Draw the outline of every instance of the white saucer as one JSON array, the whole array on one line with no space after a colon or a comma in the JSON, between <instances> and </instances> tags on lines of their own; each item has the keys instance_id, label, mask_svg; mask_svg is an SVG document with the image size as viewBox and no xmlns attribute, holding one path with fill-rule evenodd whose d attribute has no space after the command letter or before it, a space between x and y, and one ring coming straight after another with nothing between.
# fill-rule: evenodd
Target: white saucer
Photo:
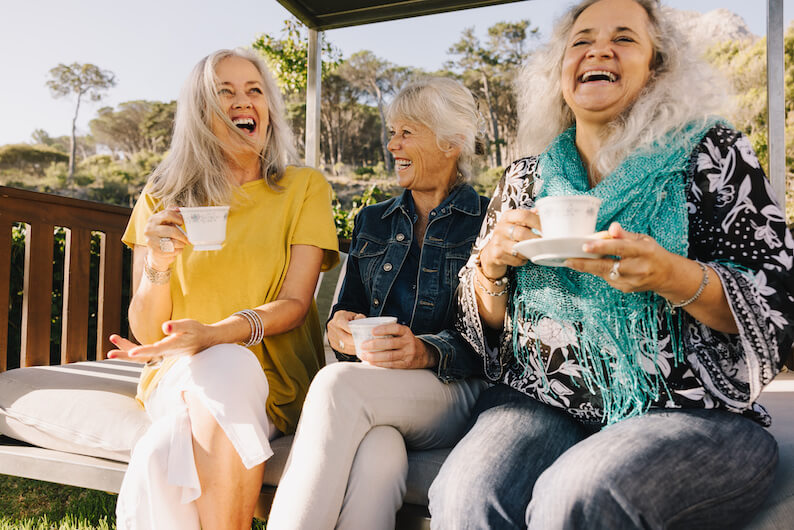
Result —
<instances>
[{"instance_id":1,"label":"white saucer","mask_svg":"<svg viewBox=\"0 0 794 530\"><path fill-rule=\"evenodd\" d=\"M551 266L556 267L563 266L564 261L569 258L601 258L602 254L589 253L582 251L582 246L585 242L598 239L593 236L582 236L578 237L550 238L540 238L521 241L514 244L514 250L537 265Z\"/></svg>"}]
</instances>

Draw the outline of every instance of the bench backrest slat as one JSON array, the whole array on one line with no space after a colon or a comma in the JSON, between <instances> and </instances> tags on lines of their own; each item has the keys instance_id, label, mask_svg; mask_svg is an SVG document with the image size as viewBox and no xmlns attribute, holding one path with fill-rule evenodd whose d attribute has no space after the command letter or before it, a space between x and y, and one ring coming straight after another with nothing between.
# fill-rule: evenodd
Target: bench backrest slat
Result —
<instances>
[{"instance_id":1,"label":"bench backrest slat","mask_svg":"<svg viewBox=\"0 0 794 530\"><path fill-rule=\"evenodd\" d=\"M13 224L10 220L2 218L2 214L0 214L0 372L7 370L7 356L8 336L10 289L11 243L11 232Z\"/></svg>"},{"instance_id":2,"label":"bench backrest slat","mask_svg":"<svg viewBox=\"0 0 794 530\"><path fill-rule=\"evenodd\" d=\"M89 293L84 282L90 277L90 258L91 232L84 229L73 229L66 232L65 250L63 304L61 347L61 364L87 360L88 339L87 335L89 304Z\"/></svg>"},{"instance_id":3,"label":"bench backrest slat","mask_svg":"<svg viewBox=\"0 0 794 530\"><path fill-rule=\"evenodd\" d=\"M121 238L124 232L118 231L109 231L102 235L99 274L99 283L97 337L97 343L96 359L100 360L104 358L106 353L115 347L109 340L110 334L121 332L118 328L121 317L122 304L120 287L122 279L122 245ZM122 335L127 335L126 330Z\"/></svg>"},{"instance_id":4,"label":"bench backrest slat","mask_svg":"<svg viewBox=\"0 0 794 530\"><path fill-rule=\"evenodd\" d=\"M27 227L24 270L24 283L22 307L22 334L20 360L20 367L49 365L50 333L52 302L52 290L54 226L47 223L37 223Z\"/></svg>"}]
</instances>

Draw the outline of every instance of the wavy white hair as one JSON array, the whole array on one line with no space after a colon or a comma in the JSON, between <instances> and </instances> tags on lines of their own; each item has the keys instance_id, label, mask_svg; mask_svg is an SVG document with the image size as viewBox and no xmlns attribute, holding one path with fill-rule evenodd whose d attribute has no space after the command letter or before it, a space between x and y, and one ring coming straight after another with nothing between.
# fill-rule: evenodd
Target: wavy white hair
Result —
<instances>
[{"instance_id":1,"label":"wavy white hair","mask_svg":"<svg viewBox=\"0 0 794 530\"><path fill-rule=\"evenodd\" d=\"M429 77L412 82L404 87L395 97L387 109L386 118L389 123L400 118L421 124L427 127L435 134L438 146L443 150L442 144L446 143L461 150L457 163L458 177L453 186L471 179L473 162L484 153L484 141L482 133L482 118L473 95L462 83L451 78L439 77Z\"/></svg>"},{"instance_id":2,"label":"wavy white hair","mask_svg":"<svg viewBox=\"0 0 794 530\"><path fill-rule=\"evenodd\" d=\"M200 60L192 70L182 88L177 104L173 137L169 153L148 179L146 190L164 206L197 206L213 204L229 204L235 184L230 179L230 163L221 142L211 129L214 120L226 125L232 138L249 148L254 149L251 141L236 127L219 104L216 69L219 62L230 57L239 57L251 62L260 73L269 115L266 143L259 155L262 176L271 188L278 189L278 182L284 174L287 164L295 159L292 133L286 121L282 97L274 80L264 63L252 52L242 49L216 51Z\"/></svg>"},{"instance_id":3,"label":"wavy white hair","mask_svg":"<svg viewBox=\"0 0 794 530\"><path fill-rule=\"evenodd\" d=\"M602 147L592 165L603 175L609 174L634 150L649 146L669 132L678 129L691 122L705 123L708 118L728 111L730 103L728 96L727 81L702 60L680 33L667 15L667 8L661 8L657 0L634 0L645 9L649 20L649 32L653 49L650 78L636 100L611 123ZM570 32L576 20L583 11L600 0L584 0L570 9L557 23L549 43L534 53L517 78L516 85L520 121L517 139L525 154L540 154L556 136L574 124L575 117L563 98L561 88L561 66Z\"/></svg>"}]
</instances>

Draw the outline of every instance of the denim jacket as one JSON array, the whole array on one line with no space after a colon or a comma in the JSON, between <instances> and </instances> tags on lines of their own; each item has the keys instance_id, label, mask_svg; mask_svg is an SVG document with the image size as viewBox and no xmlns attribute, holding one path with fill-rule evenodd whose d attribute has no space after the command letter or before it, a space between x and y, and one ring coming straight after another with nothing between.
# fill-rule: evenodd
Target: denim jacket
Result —
<instances>
[{"instance_id":1,"label":"denim jacket","mask_svg":"<svg viewBox=\"0 0 794 530\"><path fill-rule=\"evenodd\" d=\"M482 374L482 364L465 339L454 329L456 290L458 283L458 273L468 260L471 248L479 232L488 204L488 198L479 196L470 185L462 185L455 188L443 202L429 213L429 220L421 248L412 315L390 315L407 325L420 340L435 347L440 355L436 375L444 381ZM332 311L345 310L372 316L380 316L390 297L405 294L392 292L392 288L411 248L415 218L411 191L405 190L401 196L364 208L356 217L345 277L338 301ZM357 357L335 352L338 359L348 361L356 360Z\"/></svg>"}]
</instances>

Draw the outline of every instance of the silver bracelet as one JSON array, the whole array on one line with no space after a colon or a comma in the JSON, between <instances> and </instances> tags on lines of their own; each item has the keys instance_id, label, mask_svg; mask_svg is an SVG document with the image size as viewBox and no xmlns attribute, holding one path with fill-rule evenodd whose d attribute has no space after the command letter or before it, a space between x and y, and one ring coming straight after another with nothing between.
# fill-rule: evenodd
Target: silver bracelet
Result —
<instances>
[{"instance_id":1,"label":"silver bracelet","mask_svg":"<svg viewBox=\"0 0 794 530\"><path fill-rule=\"evenodd\" d=\"M506 295L508 291L509 285L509 281L506 275L503 279L506 280L501 284L496 285L504 285L502 290L496 292L488 290L480 281L475 270L474 272L473 270L474 280L481 291L490 296L495 297L500 297Z\"/></svg>"},{"instance_id":2,"label":"silver bracelet","mask_svg":"<svg viewBox=\"0 0 794 530\"><path fill-rule=\"evenodd\" d=\"M143 261L144 274L151 283L157 285L162 285L170 283L171 271L170 269L164 271L159 271L151 267L148 262L148 255L145 255Z\"/></svg>"},{"instance_id":3,"label":"silver bracelet","mask_svg":"<svg viewBox=\"0 0 794 530\"><path fill-rule=\"evenodd\" d=\"M676 309L682 307L686 306L692 303L699 298L702 293L709 282L708 273L708 268L702 263L696 260L696 262L700 267L703 273L703 277L700 285L694 295L688 299L683 301L679 303L673 303L668 300L667 302L672 314L674 314Z\"/></svg>"},{"instance_id":4,"label":"silver bracelet","mask_svg":"<svg viewBox=\"0 0 794 530\"><path fill-rule=\"evenodd\" d=\"M251 309L245 309L232 314L235 315L241 316L247 320L251 329L251 334L248 340L241 345L248 347L260 343L264 337L264 327L263 322L259 314L255 311Z\"/></svg>"}]
</instances>

